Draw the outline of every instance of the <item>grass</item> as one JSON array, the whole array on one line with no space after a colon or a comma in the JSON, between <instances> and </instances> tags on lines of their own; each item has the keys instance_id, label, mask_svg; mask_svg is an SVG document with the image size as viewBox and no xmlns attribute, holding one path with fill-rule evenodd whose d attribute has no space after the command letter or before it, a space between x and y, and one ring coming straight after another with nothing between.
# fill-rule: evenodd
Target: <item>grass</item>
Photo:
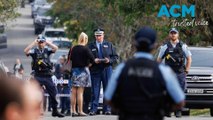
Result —
<instances>
[{"instance_id":1,"label":"grass","mask_svg":"<svg viewBox=\"0 0 213 120\"><path fill-rule=\"evenodd\" d=\"M206 114L210 114L210 109L190 109L190 116L196 116Z\"/></svg>"}]
</instances>

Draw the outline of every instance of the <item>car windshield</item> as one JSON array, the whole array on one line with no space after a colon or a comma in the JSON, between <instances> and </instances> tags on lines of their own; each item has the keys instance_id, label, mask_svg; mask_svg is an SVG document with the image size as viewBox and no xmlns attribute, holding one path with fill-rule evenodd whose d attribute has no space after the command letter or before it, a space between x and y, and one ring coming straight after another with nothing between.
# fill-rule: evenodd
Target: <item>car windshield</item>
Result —
<instances>
[{"instance_id":1,"label":"car windshield","mask_svg":"<svg viewBox=\"0 0 213 120\"><path fill-rule=\"evenodd\" d=\"M59 48L71 48L72 44L70 41L53 41L53 44L57 45Z\"/></svg>"},{"instance_id":2,"label":"car windshield","mask_svg":"<svg viewBox=\"0 0 213 120\"><path fill-rule=\"evenodd\" d=\"M192 62L191 66L194 67L213 67L213 61L212 63L213 59L213 50L206 50L208 49L203 50L199 49L200 50L190 50L192 54Z\"/></svg>"},{"instance_id":3,"label":"car windshield","mask_svg":"<svg viewBox=\"0 0 213 120\"><path fill-rule=\"evenodd\" d=\"M46 37L66 37L65 32L63 31L46 31L45 34Z\"/></svg>"},{"instance_id":4,"label":"car windshield","mask_svg":"<svg viewBox=\"0 0 213 120\"><path fill-rule=\"evenodd\" d=\"M41 8L40 7L37 11L38 15L41 16L46 16L47 13L49 9Z\"/></svg>"},{"instance_id":5,"label":"car windshield","mask_svg":"<svg viewBox=\"0 0 213 120\"><path fill-rule=\"evenodd\" d=\"M47 3L47 1L45 0L36 0L35 3L37 5L43 5Z\"/></svg>"}]
</instances>

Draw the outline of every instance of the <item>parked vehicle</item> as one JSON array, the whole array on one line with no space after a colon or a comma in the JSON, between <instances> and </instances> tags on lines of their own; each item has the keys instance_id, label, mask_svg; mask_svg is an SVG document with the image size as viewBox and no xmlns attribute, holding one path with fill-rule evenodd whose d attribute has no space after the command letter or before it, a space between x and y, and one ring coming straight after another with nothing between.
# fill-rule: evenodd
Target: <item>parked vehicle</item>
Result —
<instances>
[{"instance_id":1,"label":"parked vehicle","mask_svg":"<svg viewBox=\"0 0 213 120\"><path fill-rule=\"evenodd\" d=\"M0 23L0 49L5 48L7 48L7 36L4 31L5 31L5 29L4 25L1 25Z\"/></svg>"},{"instance_id":2,"label":"parked vehicle","mask_svg":"<svg viewBox=\"0 0 213 120\"><path fill-rule=\"evenodd\" d=\"M67 37L64 29L62 28L58 28L46 27L43 32L42 35L43 33L43 37L44 35L46 39L52 41L56 40L65 41L70 41Z\"/></svg>"},{"instance_id":3,"label":"parked vehicle","mask_svg":"<svg viewBox=\"0 0 213 120\"><path fill-rule=\"evenodd\" d=\"M73 42L69 41L55 40L51 42L56 45L56 47L57 45L59 49L70 49L72 47L72 43Z\"/></svg>"},{"instance_id":4,"label":"parked vehicle","mask_svg":"<svg viewBox=\"0 0 213 120\"><path fill-rule=\"evenodd\" d=\"M38 7L40 7L48 3L47 2L46 0L31 0L31 16L33 19L35 15L36 17Z\"/></svg>"},{"instance_id":5,"label":"parked vehicle","mask_svg":"<svg viewBox=\"0 0 213 120\"><path fill-rule=\"evenodd\" d=\"M186 94L186 108L190 108L186 111L184 111L184 112L185 115L189 115L190 111L191 108L196 109L209 108L210 110L210 115L213 116L213 61L213 48L211 47L190 47L189 49L191 50L192 56L192 63L191 68L188 75L187 76L187 87L185 92Z\"/></svg>"},{"instance_id":6,"label":"parked vehicle","mask_svg":"<svg viewBox=\"0 0 213 120\"><path fill-rule=\"evenodd\" d=\"M43 5L45 6L38 7L37 11L37 15L35 16L34 20L35 34L40 34L45 28L46 27L51 27L53 25L54 21L54 20L51 16L47 15L48 10L50 10L52 6L53 5L49 5L49 4L47 5Z\"/></svg>"}]
</instances>

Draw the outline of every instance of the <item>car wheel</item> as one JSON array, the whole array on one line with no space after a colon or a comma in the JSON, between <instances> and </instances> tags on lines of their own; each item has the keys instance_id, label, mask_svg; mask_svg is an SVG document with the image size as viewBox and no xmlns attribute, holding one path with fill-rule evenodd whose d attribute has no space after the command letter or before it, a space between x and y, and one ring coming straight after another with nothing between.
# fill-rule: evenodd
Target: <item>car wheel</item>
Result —
<instances>
[{"instance_id":1,"label":"car wheel","mask_svg":"<svg viewBox=\"0 0 213 120\"><path fill-rule=\"evenodd\" d=\"M182 111L182 115L185 116L189 116L190 114L190 109Z\"/></svg>"},{"instance_id":2,"label":"car wheel","mask_svg":"<svg viewBox=\"0 0 213 120\"><path fill-rule=\"evenodd\" d=\"M210 114L212 118L213 116L213 108L210 108Z\"/></svg>"}]
</instances>

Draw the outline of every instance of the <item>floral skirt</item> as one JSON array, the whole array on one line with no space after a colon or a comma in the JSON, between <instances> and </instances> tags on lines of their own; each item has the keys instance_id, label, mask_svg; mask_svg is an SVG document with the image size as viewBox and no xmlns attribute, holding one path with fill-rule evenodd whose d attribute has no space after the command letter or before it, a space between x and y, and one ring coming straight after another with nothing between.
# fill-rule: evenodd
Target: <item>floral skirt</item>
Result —
<instances>
[{"instance_id":1,"label":"floral skirt","mask_svg":"<svg viewBox=\"0 0 213 120\"><path fill-rule=\"evenodd\" d=\"M72 74L71 72L72 76L71 74L72 78L71 76L72 83L72 86L75 87L91 87L91 81L89 69L86 67L84 68L72 68Z\"/></svg>"}]
</instances>

